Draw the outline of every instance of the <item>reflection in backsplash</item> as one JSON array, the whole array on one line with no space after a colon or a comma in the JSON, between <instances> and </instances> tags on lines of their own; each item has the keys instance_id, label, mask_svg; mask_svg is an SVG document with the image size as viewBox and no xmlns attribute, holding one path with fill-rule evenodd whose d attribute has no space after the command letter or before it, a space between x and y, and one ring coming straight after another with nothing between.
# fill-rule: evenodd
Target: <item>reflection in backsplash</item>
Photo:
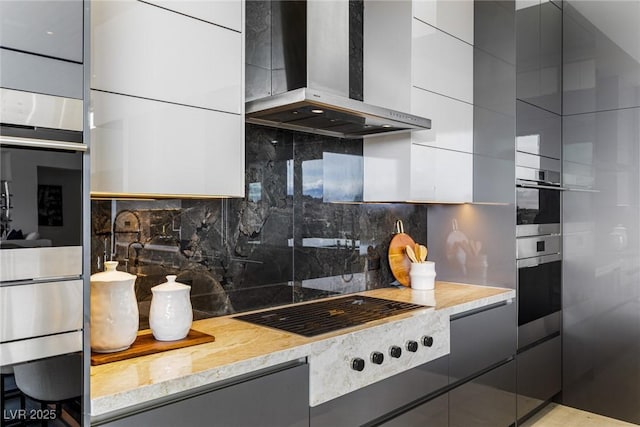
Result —
<instances>
[{"instance_id":1,"label":"reflection in backsplash","mask_svg":"<svg viewBox=\"0 0 640 427\"><path fill-rule=\"evenodd\" d=\"M474 205L430 206L428 220L429 237L428 242L430 259L436 262L437 279L449 281L500 286L515 288L516 265L515 256L515 205Z\"/></svg>"},{"instance_id":2,"label":"reflection in backsplash","mask_svg":"<svg viewBox=\"0 0 640 427\"><path fill-rule=\"evenodd\" d=\"M246 199L128 201L124 200L93 200L92 205L92 273L100 271L104 260L111 258L120 262L120 269L137 275L136 294L140 306L141 328L146 328L151 297L150 288L164 281L164 275L178 274L178 281L192 286L192 303L196 319L308 300L338 293L349 293L386 286L393 281L387 261L387 250L397 218L404 222L406 232L418 241L427 241L427 207L414 204L354 204L362 199L362 142L246 125Z\"/></svg>"}]
</instances>

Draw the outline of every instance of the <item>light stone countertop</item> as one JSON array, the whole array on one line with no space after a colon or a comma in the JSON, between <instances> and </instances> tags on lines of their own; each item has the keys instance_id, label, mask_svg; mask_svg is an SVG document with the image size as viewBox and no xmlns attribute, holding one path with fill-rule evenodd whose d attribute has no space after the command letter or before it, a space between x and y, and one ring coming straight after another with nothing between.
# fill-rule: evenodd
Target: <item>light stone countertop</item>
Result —
<instances>
[{"instance_id":1,"label":"light stone countertop","mask_svg":"<svg viewBox=\"0 0 640 427\"><path fill-rule=\"evenodd\" d=\"M436 282L435 291L414 291L408 288L384 288L358 293L363 295L431 306L426 308L368 323L363 325L310 338L255 325L234 319L233 315L194 321L192 328L216 336L214 342L92 367L90 371L91 416L102 418L113 412L123 412L138 405L169 398L175 394L210 385L242 375L306 357L331 345L334 337L390 322L401 320L420 312L437 310L444 314L452 315L515 298L515 291L510 289L445 282Z\"/></svg>"}]
</instances>

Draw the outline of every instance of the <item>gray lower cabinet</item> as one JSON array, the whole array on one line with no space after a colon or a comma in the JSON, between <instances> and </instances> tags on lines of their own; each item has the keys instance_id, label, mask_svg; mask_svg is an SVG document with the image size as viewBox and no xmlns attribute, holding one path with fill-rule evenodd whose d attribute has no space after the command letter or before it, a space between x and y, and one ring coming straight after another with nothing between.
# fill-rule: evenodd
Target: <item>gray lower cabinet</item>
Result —
<instances>
[{"instance_id":1,"label":"gray lower cabinet","mask_svg":"<svg viewBox=\"0 0 640 427\"><path fill-rule=\"evenodd\" d=\"M430 400L394 418L379 425L385 427L449 427L449 394L444 394Z\"/></svg>"},{"instance_id":2,"label":"gray lower cabinet","mask_svg":"<svg viewBox=\"0 0 640 427\"><path fill-rule=\"evenodd\" d=\"M111 427L133 427L152 426L156 427L197 426L251 427L255 426L268 427L305 427L309 425L308 385L309 372L307 364L301 365L240 382L223 388L167 404L123 418L111 421L103 425Z\"/></svg>"},{"instance_id":3,"label":"gray lower cabinet","mask_svg":"<svg viewBox=\"0 0 640 427\"><path fill-rule=\"evenodd\" d=\"M507 427L515 423L516 403L516 370L515 361L513 360L465 383L457 387L449 392L449 427Z\"/></svg>"},{"instance_id":4,"label":"gray lower cabinet","mask_svg":"<svg viewBox=\"0 0 640 427\"><path fill-rule=\"evenodd\" d=\"M495 365L507 360L515 355L517 343L517 336L516 303L510 302L475 312L464 313L451 318L450 329L451 342L450 351L450 383L463 380Z\"/></svg>"},{"instance_id":5,"label":"gray lower cabinet","mask_svg":"<svg viewBox=\"0 0 640 427\"><path fill-rule=\"evenodd\" d=\"M438 359L358 390L315 407L310 407L310 427L352 427L370 423L377 424L391 418L395 412L401 412L405 406L426 397L438 390L443 389L447 386L448 380L447 372L448 368L448 357L446 356Z\"/></svg>"},{"instance_id":6,"label":"gray lower cabinet","mask_svg":"<svg viewBox=\"0 0 640 427\"><path fill-rule=\"evenodd\" d=\"M518 354L517 359L517 380L518 386L517 415L519 420L526 416L531 412L561 391L562 383L562 374L561 370L562 362L562 354L561 337L557 336Z\"/></svg>"}]
</instances>

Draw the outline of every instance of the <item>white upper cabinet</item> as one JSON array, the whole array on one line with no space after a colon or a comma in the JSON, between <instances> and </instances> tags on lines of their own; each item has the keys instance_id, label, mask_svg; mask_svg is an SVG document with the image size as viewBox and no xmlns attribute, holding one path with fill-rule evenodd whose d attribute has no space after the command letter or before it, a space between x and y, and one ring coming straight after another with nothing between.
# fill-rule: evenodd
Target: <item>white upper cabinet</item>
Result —
<instances>
[{"instance_id":1,"label":"white upper cabinet","mask_svg":"<svg viewBox=\"0 0 640 427\"><path fill-rule=\"evenodd\" d=\"M412 143L472 153L473 149L473 105L414 87L411 92L411 113L431 119L433 124L432 129L423 131L412 132Z\"/></svg>"},{"instance_id":2,"label":"white upper cabinet","mask_svg":"<svg viewBox=\"0 0 640 427\"><path fill-rule=\"evenodd\" d=\"M383 201L403 201L453 203L473 202L473 154L413 144L409 138L399 139L393 135L378 137L365 139L363 150L364 160L364 182L363 199L370 202Z\"/></svg>"},{"instance_id":3,"label":"white upper cabinet","mask_svg":"<svg viewBox=\"0 0 640 427\"><path fill-rule=\"evenodd\" d=\"M243 32L242 25L243 25L242 14L242 0L217 0L213 1L193 0L147 0L148 3L155 4L164 8L171 10L218 25L241 32Z\"/></svg>"},{"instance_id":4,"label":"white upper cabinet","mask_svg":"<svg viewBox=\"0 0 640 427\"><path fill-rule=\"evenodd\" d=\"M474 41L474 4L473 0L413 0L413 7L414 16L422 21L427 23L443 31L472 45Z\"/></svg>"},{"instance_id":5,"label":"white upper cabinet","mask_svg":"<svg viewBox=\"0 0 640 427\"><path fill-rule=\"evenodd\" d=\"M473 46L458 39L436 28L414 19L412 35L412 85L466 102L473 103Z\"/></svg>"},{"instance_id":6,"label":"white upper cabinet","mask_svg":"<svg viewBox=\"0 0 640 427\"><path fill-rule=\"evenodd\" d=\"M91 88L95 89L240 114L243 106L243 62L243 34L156 6L136 1L93 1L92 6L91 38L92 48Z\"/></svg>"},{"instance_id":7,"label":"white upper cabinet","mask_svg":"<svg viewBox=\"0 0 640 427\"><path fill-rule=\"evenodd\" d=\"M242 116L185 106L96 91L91 91L91 110L94 117L91 132L91 185L93 195L147 195L165 197L174 195L190 197L223 196L242 196L244 192L244 159L243 120Z\"/></svg>"},{"instance_id":8,"label":"white upper cabinet","mask_svg":"<svg viewBox=\"0 0 640 427\"><path fill-rule=\"evenodd\" d=\"M244 2L158 1L151 2L93 0L91 6L91 142L91 192L93 196L112 197L244 197L244 37L243 27Z\"/></svg>"}]
</instances>

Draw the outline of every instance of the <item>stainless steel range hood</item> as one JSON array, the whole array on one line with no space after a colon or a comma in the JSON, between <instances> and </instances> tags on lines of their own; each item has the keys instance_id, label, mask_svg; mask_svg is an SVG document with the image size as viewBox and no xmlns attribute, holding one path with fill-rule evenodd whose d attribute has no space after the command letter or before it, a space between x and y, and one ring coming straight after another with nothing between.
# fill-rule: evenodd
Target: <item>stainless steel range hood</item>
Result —
<instances>
[{"instance_id":1,"label":"stainless steel range hood","mask_svg":"<svg viewBox=\"0 0 640 427\"><path fill-rule=\"evenodd\" d=\"M429 119L362 102L362 75L368 71L362 69L362 8L357 9L357 3L343 0L311 0L305 1L263 0L247 3L246 96L245 114L247 122L263 125L343 138L362 138L367 136L430 129L432 124ZM266 13L270 20L263 20Z\"/></svg>"}]
</instances>

